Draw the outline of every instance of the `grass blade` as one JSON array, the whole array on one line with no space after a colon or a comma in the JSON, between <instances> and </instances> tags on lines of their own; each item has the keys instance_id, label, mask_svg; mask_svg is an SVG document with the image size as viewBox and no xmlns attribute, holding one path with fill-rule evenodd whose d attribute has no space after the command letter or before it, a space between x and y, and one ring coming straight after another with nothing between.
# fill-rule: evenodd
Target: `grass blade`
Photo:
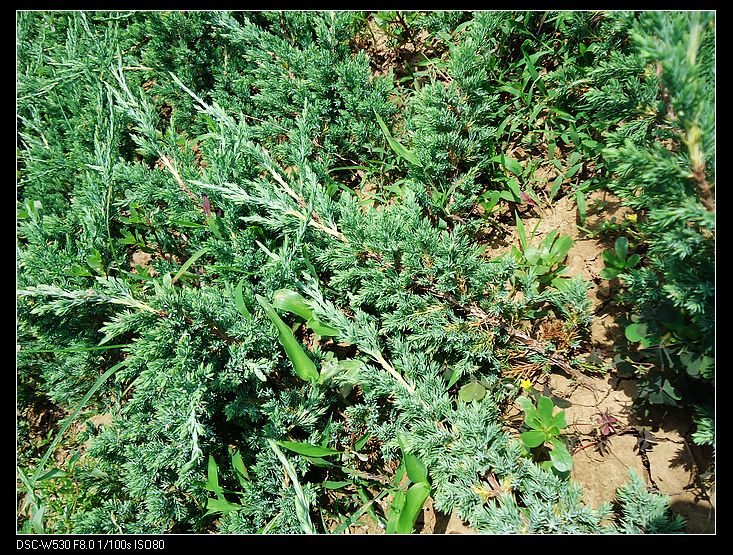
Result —
<instances>
[{"instance_id":1,"label":"grass blade","mask_svg":"<svg viewBox=\"0 0 733 555\"><path fill-rule=\"evenodd\" d=\"M79 348L59 349L23 349L21 345L21 351L24 353L70 353L103 350L121 348L131 346L131 344L118 344L116 345L109 345Z\"/></svg>"},{"instance_id":2,"label":"grass blade","mask_svg":"<svg viewBox=\"0 0 733 555\"><path fill-rule=\"evenodd\" d=\"M526 232L522 221L519 216L517 211L515 211L515 218L519 237L523 252L527 249L527 245Z\"/></svg>"},{"instance_id":3,"label":"grass blade","mask_svg":"<svg viewBox=\"0 0 733 555\"><path fill-rule=\"evenodd\" d=\"M287 441L278 441L277 444L282 447L299 454L312 457L320 457L332 455L341 453L339 451L325 447L315 445L307 443Z\"/></svg>"},{"instance_id":4,"label":"grass blade","mask_svg":"<svg viewBox=\"0 0 733 555\"><path fill-rule=\"evenodd\" d=\"M376 111L374 111L378 123L389 145L396 154L410 163L417 166L422 166L418 158L410 151L395 139L394 139L386 125L382 119Z\"/></svg>"},{"instance_id":5,"label":"grass blade","mask_svg":"<svg viewBox=\"0 0 733 555\"><path fill-rule=\"evenodd\" d=\"M235 474L240 484L244 488L245 486L245 482L249 481L250 477L242 458L241 454L238 448L231 452L231 460L232 466L235 471Z\"/></svg>"},{"instance_id":6,"label":"grass blade","mask_svg":"<svg viewBox=\"0 0 733 555\"><path fill-rule=\"evenodd\" d=\"M245 319L252 321L252 316L247 307L244 300L243 295L243 288L245 281L244 277L238 284L235 290L235 303L238 309Z\"/></svg>"},{"instance_id":7,"label":"grass blade","mask_svg":"<svg viewBox=\"0 0 733 555\"><path fill-rule=\"evenodd\" d=\"M38 466L36 471L30 480L32 487L37 482L39 478L43 473L47 462L53 451L62 439L63 435L80 412L94 394L108 378L126 363L126 361L122 361L109 369L98 378L76 407L72 414L67 418L51 444L46 451Z\"/></svg>"},{"instance_id":8,"label":"grass blade","mask_svg":"<svg viewBox=\"0 0 733 555\"><path fill-rule=\"evenodd\" d=\"M301 317L305 320L308 320L313 317L312 309L306 304L304 297L295 291L288 289L279 289L273 293L273 301L272 303L274 307L293 313Z\"/></svg>"},{"instance_id":9,"label":"grass blade","mask_svg":"<svg viewBox=\"0 0 733 555\"><path fill-rule=\"evenodd\" d=\"M340 524L332 533L335 534L339 534L345 530L355 522L376 502L387 495L389 491L388 489L384 489L375 497L367 503L364 504L347 519Z\"/></svg>"},{"instance_id":10,"label":"grass blade","mask_svg":"<svg viewBox=\"0 0 733 555\"><path fill-rule=\"evenodd\" d=\"M206 253L206 248L202 248L191 256L183 265L176 275L172 278L172 283L175 283L188 269L196 260Z\"/></svg>"},{"instance_id":11,"label":"grass blade","mask_svg":"<svg viewBox=\"0 0 733 555\"><path fill-rule=\"evenodd\" d=\"M309 534L316 534L316 531L312 523L309 512L310 508L308 501L301 487L296 473L293 467L279 448L274 440L268 439L268 444L283 465L291 481L296 494L295 505L296 515L304 533Z\"/></svg>"}]
</instances>

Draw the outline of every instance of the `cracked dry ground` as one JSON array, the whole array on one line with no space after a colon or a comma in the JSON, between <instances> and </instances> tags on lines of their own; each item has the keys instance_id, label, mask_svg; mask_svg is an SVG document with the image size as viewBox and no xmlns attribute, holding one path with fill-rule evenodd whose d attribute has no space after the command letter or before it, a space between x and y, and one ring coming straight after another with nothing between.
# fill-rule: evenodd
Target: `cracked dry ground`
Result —
<instances>
[{"instance_id":1,"label":"cracked dry ground","mask_svg":"<svg viewBox=\"0 0 733 555\"><path fill-rule=\"evenodd\" d=\"M711 450L703 450L692 442L690 436L694 429L691 420L676 409L654 411L643 419L632 409L637 395L636 380L622 378L613 373L591 379L581 386L560 374L548 375L545 381L554 394L571 404L565 408L569 429L586 437L595 426L595 419L606 411L618 419L617 428L648 427L659 442L643 454L635 450L637 434L619 433L610 438L608 453L603 456L593 448L575 451L572 478L584 487L585 502L597 508L603 501L612 501L617 488L628 480L628 468L634 468L651 488L669 496L671 510L686 517L686 533L715 533L715 493L708 483L703 482L701 474L710 465ZM541 222L540 227L557 225L561 232L572 236L575 243L568 256L569 271L573 275L579 272L594 285L589 293L596 316L591 327L591 347L610 364L614 355L612 348L614 343L625 340L612 311L606 307L608 296L607 282L598 278L604 266L601 253L612 245L579 236L575 223L578 209L567 199L562 199L554 208L547 222ZM599 193L596 198L607 203L601 212L589 213L587 225L592 229L603 219L612 217L623 218L625 211L612 196Z\"/></svg>"}]
</instances>

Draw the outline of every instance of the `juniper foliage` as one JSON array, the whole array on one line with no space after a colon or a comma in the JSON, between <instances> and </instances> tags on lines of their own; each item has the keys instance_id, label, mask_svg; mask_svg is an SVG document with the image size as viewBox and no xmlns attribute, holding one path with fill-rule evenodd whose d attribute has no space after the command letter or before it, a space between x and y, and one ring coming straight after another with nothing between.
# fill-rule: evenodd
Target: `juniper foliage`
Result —
<instances>
[{"instance_id":1,"label":"juniper foliage","mask_svg":"<svg viewBox=\"0 0 733 555\"><path fill-rule=\"evenodd\" d=\"M610 176L607 186L638 214L636 243L645 255L641 267L627 270L621 277L626 288L622 300L630 304L646 326L650 344L668 352L665 360L660 362L649 380L663 373L682 394L685 403L694 404L707 397L714 382L715 294L715 62L714 58L715 32L714 14L710 12L644 12L632 23L629 43L588 72L593 87L584 95L587 107L610 124L604 155ZM700 372L689 363L690 357L709 361Z\"/></svg>"},{"instance_id":2,"label":"juniper foliage","mask_svg":"<svg viewBox=\"0 0 733 555\"><path fill-rule=\"evenodd\" d=\"M578 344L560 346L535 338L540 317L581 335L590 323L587 283L577 278L540 287L535 270L521 269L512 255L489 258L475 242L468 224L441 230L426 205L429 190L457 183L456 207L467 207L493 170L482 150L491 147L498 103L493 74L519 42L516 14L476 13L469 31L450 46L450 86L429 85L415 98L408 121L420 166L410 167L402 193L381 206L366 204L334 178L342 165L387 152L388 143L372 114L392 123L397 110L389 101L389 78L372 76L366 54L349 49L359 19L347 13L30 12L18 14L18 115L19 137L18 234L18 384L20 408L25 411L41 397L69 411L103 372L122 362L120 369L98 390L84 416L106 415L108 423L92 426L90 446L81 455L90 471L77 476L81 500L67 520L47 517L42 530L87 533L225 532L232 533L327 531L307 508L330 509L325 479L359 478L378 488L401 455L401 444L427 464L437 510L453 510L480 532L576 533L672 530L675 525L651 525L666 503L635 482L620 494L626 507L619 528L605 524L612 507L592 510L582 502L581 487L524 457L520 442L503 430L498 416L517 394L511 361L527 361L546 371L559 364L571 367ZM256 295L269 299L281 288L299 291L320 321L339 331L332 339L311 334L292 313L282 315L319 369L333 368L330 378L309 383L298 377ZM276 441L297 441L352 453L365 433L373 437L369 468L345 457L337 467L277 447ZM487 390L480 402L458 401L457 389L475 381ZM211 459L228 496L211 511ZM455 14L425 22L430 26L454 26L469 16ZM239 450L247 476L226 465L232 446ZM492 480L502 480L502 492L493 490ZM358 363L341 367L334 359Z\"/></svg>"}]
</instances>

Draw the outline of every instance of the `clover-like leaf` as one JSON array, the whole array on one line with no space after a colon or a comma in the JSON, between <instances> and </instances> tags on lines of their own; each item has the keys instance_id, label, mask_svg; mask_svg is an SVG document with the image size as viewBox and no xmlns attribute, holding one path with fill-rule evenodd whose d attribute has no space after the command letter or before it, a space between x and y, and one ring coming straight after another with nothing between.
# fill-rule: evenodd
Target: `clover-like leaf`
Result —
<instances>
[{"instance_id":1,"label":"clover-like leaf","mask_svg":"<svg viewBox=\"0 0 733 555\"><path fill-rule=\"evenodd\" d=\"M465 385L459 390L459 397L462 401L467 402L477 401L482 399L486 393L486 388L478 382L472 382Z\"/></svg>"},{"instance_id":2,"label":"clover-like leaf","mask_svg":"<svg viewBox=\"0 0 733 555\"><path fill-rule=\"evenodd\" d=\"M656 437L648 430L644 429L639 430L639 436L635 445L635 449L642 453L652 449L658 442Z\"/></svg>"}]
</instances>

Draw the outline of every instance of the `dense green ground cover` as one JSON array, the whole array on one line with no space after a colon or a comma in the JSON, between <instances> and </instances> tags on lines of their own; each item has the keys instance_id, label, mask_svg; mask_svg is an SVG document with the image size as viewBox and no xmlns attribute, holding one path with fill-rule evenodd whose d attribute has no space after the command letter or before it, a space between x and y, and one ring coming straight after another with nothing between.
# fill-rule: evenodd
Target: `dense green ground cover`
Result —
<instances>
[{"instance_id":1,"label":"dense green ground cover","mask_svg":"<svg viewBox=\"0 0 733 555\"><path fill-rule=\"evenodd\" d=\"M593 190L609 190L633 210L634 217L586 231L621 240L605 262L629 342L619 346L615 370L637 375L643 406L678 405L696 414L698 444L714 443L714 247L715 33L713 13L432 12L20 12L17 17L17 278L18 528L28 532L135 533L192 532L339 532L364 513L392 531L408 532L428 495L439 512L453 511L481 533L592 533L677 531L683 523L636 475L618 492L617 503L591 509L572 480L562 413L517 375L520 367L542 372L610 371L589 361L586 341L592 317L587 282L564 271L571 239L553 234L539 244L522 225L522 214L571 195L584 223L587 199ZM508 226L519 226L520 243L509 253L491 256L484 237ZM501 417L517 398L526 415L525 433L508 432ZM542 321L562 330L552 340L536 335ZM386 61L391 71L375 71L377 60ZM390 500L385 511L374 500Z\"/></svg>"}]
</instances>

